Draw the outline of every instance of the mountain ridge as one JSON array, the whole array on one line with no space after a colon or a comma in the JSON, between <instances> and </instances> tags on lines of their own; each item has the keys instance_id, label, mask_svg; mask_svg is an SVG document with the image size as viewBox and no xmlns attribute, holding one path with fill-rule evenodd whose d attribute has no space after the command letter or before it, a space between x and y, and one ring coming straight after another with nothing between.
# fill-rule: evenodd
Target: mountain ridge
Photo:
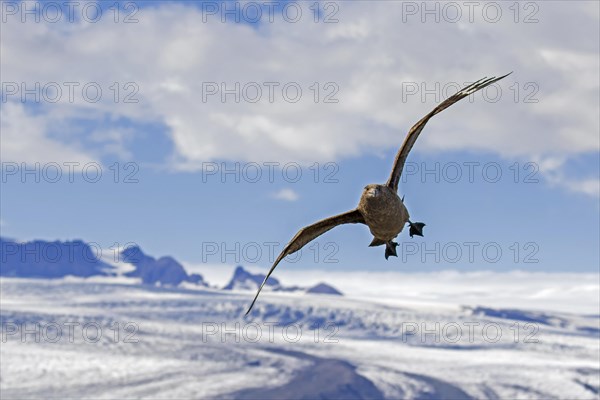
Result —
<instances>
[{"instance_id":1,"label":"mountain ridge","mask_svg":"<svg viewBox=\"0 0 600 400\"><path fill-rule=\"evenodd\" d=\"M88 278L93 276L139 278L142 285L167 286L175 287L185 283L206 287L210 286L201 274L187 272L184 266L171 256L163 256L156 258L144 253L138 244L128 247L115 254L115 264L108 263L101 255L101 249L95 245L87 243L79 239L68 241L53 241L35 240L27 242L18 242L14 240L0 237L0 276L13 277L56 279L70 276ZM221 290L241 290L256 291L263 281L265 274L251 273L239 264L228 283ZM266 290L282 292L301 292L309 294L319 294L342 295L340 291L325 283L321 283L308 288L297 286L285 286L276 278L270 277L265 285ZM123 270L123 264L128 265L127 270Z\"/></svg>"}]
</instances>

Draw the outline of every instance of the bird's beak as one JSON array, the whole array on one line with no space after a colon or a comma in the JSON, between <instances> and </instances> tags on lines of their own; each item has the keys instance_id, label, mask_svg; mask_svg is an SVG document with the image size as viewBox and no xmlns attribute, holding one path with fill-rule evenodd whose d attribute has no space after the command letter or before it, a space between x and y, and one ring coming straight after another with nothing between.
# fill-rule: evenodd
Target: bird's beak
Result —
<instances>
[{"instance_id":1,"label":"bird's beak","mask_svg":"<svg viewBox=\"0 0 600 400\"><path fill-rule=\"evenodd\" d=\"M375 188L370 188L367 192L367 196L372 197L376 197L379 193L379 189Z\"/></svg>"}]
</instances>

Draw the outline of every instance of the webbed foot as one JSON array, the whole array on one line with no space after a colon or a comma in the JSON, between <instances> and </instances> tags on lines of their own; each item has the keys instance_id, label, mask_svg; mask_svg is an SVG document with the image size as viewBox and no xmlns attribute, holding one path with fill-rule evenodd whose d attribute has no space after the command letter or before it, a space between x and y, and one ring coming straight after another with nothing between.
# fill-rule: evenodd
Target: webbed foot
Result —
<instances>
[{"instance_id":1,"label":"webbed foot","mask_svg":"<svg viewBox=\"0 0 600 400\"><path fill-rule=\"evenodd\" d=\"M426 224L421 222L417 222L413 223L409 221L410 226L409 233L409 234L411 238L415 235L423 237L423 227L427 225Z\"/></svg>"},{"instance_id":2,"label":"webbed foot","mask_svg":"<svg viewBox=\"0 0 600 400\"><path fill-rule=\"evenodd\" d=\"M387 242L386 243L385 257L386 261L389 257L389 256L393 256L397 257L396 247L398 246L398 243L391 241Z\"/></svg>"}]
</instances>

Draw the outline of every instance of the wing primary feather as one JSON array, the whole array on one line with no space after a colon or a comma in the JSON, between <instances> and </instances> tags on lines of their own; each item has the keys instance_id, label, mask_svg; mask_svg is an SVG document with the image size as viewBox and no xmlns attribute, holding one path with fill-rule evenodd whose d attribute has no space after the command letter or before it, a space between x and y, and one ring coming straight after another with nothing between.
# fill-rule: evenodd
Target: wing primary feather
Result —
<instances>
[{"instance_id":1,"label":"wing primary feather","mask_svg":"<svg viewBox=\"0 0 600 400\"><path fill-rule=\"evenodd\" d=\"M328 218L322 220L301 229L297 233L285 247L279 255L265 277L245 315L248 315L256 301L261 291L269 278L281 260L286 256L294 253L299 250L305 245L319 236L337 226L342 224L353 223L365 223L363 216L357 209Z\"/></svg>"},{"instance_id":2,"label":"wing primary feather","mask_svg":"<svg viewBox=\"0 0 600 400\"><path fill-rule=\"evenodd\" d=\"M386 185L396 191L397 191L400 177L407 157L423 128L432 117L462 99L504 78L513 72L507 74L499 77L484 78L480 79L465 87L436 106L433 110L420 120L411 128L404 141L395 158L394 165Z\"/></svg>"}]
</instances>

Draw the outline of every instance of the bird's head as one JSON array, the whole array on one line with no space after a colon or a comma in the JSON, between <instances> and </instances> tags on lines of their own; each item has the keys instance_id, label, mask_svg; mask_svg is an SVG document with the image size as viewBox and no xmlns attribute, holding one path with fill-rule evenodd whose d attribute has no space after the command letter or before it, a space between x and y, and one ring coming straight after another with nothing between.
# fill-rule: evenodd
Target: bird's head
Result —
<instances>
[{"instance_id":1,"label":"bird's head","mask_svg":"<svg viewBox=\"0 0 600 400\"><path fill-rule=\"evenodd\" d=\"M377 184L370 184L364 187L364 194L369 197L376 197L380 196L382 192L381 185Z\"/></svg>"}]
</instances>

